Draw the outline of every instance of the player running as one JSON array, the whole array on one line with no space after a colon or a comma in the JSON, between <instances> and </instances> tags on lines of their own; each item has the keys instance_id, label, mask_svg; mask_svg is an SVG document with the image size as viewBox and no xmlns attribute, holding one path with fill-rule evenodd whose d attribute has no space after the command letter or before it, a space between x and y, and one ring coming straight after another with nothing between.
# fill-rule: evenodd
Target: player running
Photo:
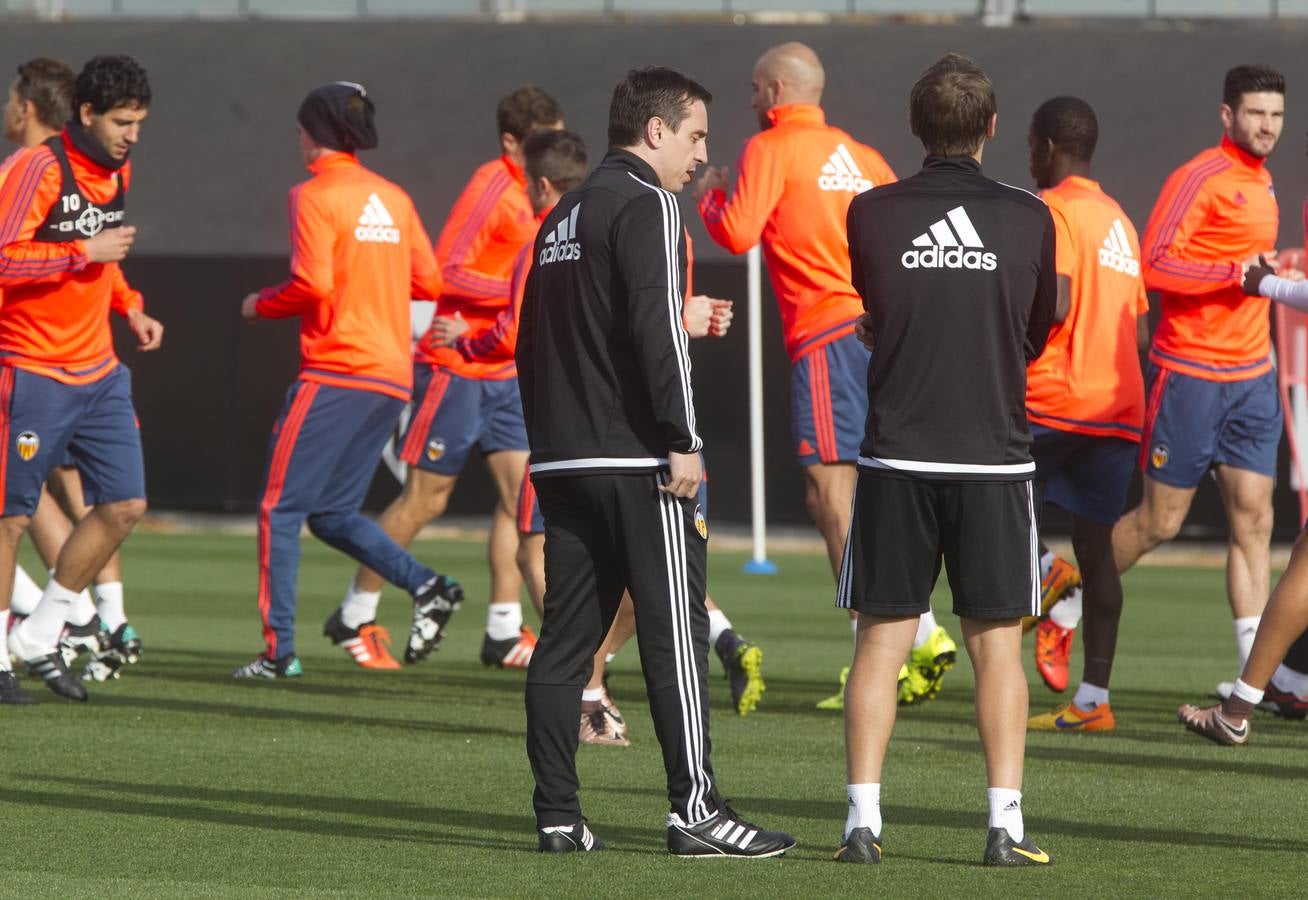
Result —
<instances>
[{"instance_id":1,"label":"player running","mask_svg":"<svg viewBox=\"0 0 1308 900\"><path fill-rule=\"evenodd\" d=\"M498 494L489 536L490 602L480 659L488 666L524 668L537 638L523 622L519 596L522 583L514 560L518 544L514 513L528 448L513 360L468 358L457 349L420 341L414 360L414 408L399 450L408 468L403 491L377 521L391 538L406 548L425 524L444 513L459 473L474 449L481 451ZM438 240L436 250L446 285L437 308L438 315L465 320L473 331L492 326L498 314L511 304L510 282L514 260L540 227L528 196L522 144L533 132L563 128L563 114L557 102L538 87L523 86L502 100L496 111L502 156L478 168L456 202ZM341 608L355 608L358 616L375 616L383 579L365 567L359 570ZM427 657L444 635L417 621L404 660L413 663Z\"/></svg>"},{"instance_id":2,"label":"player running","mask_svg":"<svg viewBox=\"0 0 1308 900\"><path fill-rule=\"evenodd\" d=\"M136 229L124 225L125 199L130 183L130 154L150 109L151 89L144 69L128 56L99 56L88 62L74 82L74 113L60 135L21 152L0 190L0 285L5 292L0 312L0 464L5 490L0 528L0 597L9 595L19 539L29 526L47 476L68 454L81 472L87 501L95 505L62 544L53 572L34 611L8 634L8 648L60 696L85 701L87 689L70 675L57 645L73 604L122 543L147 508L139 429L131 398L131 375L115 356L108 318L110 309L125 317L142 350L155 350L162 342L163 326L143 312L142 296L128 286L117 264L129 251Z\"/></svg>"},{"instance_id":3,"label":"player running","mask_svg":"<svg viewBox=\"0 0 1308 900\"><path fill-rule=\"evenodd\" d=\"M797 42L769 48L757 61L752 77L753 97L760 133L745 142L733 187L724 168L706 168L694 187L700 213L710 237L730 252L741 253L760 242L780 310L787 351L791 359L791 412L796 455L804 470L806 505L826 544L833 576L840 570L854 490L860 431L868 410L862 384L870 357L853 332L862 307L852 284L844 219L851 200L858 194L896 179L881 154L827 123L820 103L826 77L820 60L812 49ZM915 637L912 664L901 681L901 700L908 703L936 694L945 671L953 665L956 645L928 610ZM847 668L841 674L841 692L817 705L822 708L841 709Z\"/></svg>"},{"instance_id":4,"label":"player running","mask_svg":"<svg viewBox=\"0 0 1308 900\"><path fill-rule=\"evenodd\" d=\"M358 510L384 447L411 389L409 299L439 297L441 278L428 238L407 193L359 164L356 153L377 146L373 103L361 85L337 81L312 90L300 106L297 118L301 159L313 176L290 191L292 274L289 281L246 296L240 313L247 321L300 316L302 366L273 430L259 508L258 601L266 647L252 662L233 671L234 678L284 678L302 675L294 631L301 526L306 522L314 536L381 574L413 596L415 621L441 630L463 592L457 583L419 563ZM339 609L328 620L324 631L362 666L379 669L399 667L384 649L390 638L373 620L349 621Z\"/></svg>"},{"instance_id":5,"label":"player running","mask_svg":"<svg viewBox=\"0 0 1308 900\"><path fill-rule=\"evenodd\" d=\"M1116 727L1107 692L1123 600L1121 581L1113 558L1112 530L1123 509L1136 458L1144 413L1144 390L1138 355L1138 334L1148 307L1140 272L1140 249L1134 228L1118 204L1091 177L1091 160L1099 134L1095 112L1084 100L1057 96L1036 109L1029 132L1030 170L1055 225L1058 298L1053 327L1042 355L1027 370L1026 410L1032 433L1037 482L1045 500L1072 513L1072 542L1084 582L1086 617L1084 676L1071 703L1030 720L1029 727L1039 730L1110 730ZM1053 690L1067 689L1068 659L1076 622L1058 618L1074 604L1064 599L1036 629L1037 670Z\"/></svg>"}]
</instances>

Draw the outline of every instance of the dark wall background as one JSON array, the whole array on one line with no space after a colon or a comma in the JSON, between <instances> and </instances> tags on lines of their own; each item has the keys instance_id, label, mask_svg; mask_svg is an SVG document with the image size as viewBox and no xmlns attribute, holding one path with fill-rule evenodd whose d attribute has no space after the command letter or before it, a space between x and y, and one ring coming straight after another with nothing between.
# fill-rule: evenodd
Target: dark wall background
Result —
<instances>
[{"instance_id":1,"label":"dark wall background","mask_svg":"<svg viewBox=\"0 0 1308 900\"><path fill-rule=\"evenodd\" d=\"M1047 24L1009 29L857 23L818 27L662 22L584 24L561 22L504 25L438 21L194 22L3 23L0 56L7 67L36 54L59 56L76 65L98 52L130 52L148 67L156 91L150 121L137 151L129 218L141 231L127 271L169 330L163 351L138 358L124 342L123 357L134 367L154 504L162 508L249 510L254 501L269 426L296 367L295 325L279 322L246 329L235 313L241 296L285 275L287 187L302 177L295 146L293 114L306 89L330 79L364 82L378 104L382 145L366 162L410 191L434 236L471 169L497 152L493 115L495 101L521 82L538 82L561 99L569 122L596 149L602 147L609 91L627 67L657 63L682 68L713 89L711 162L728 165L756 126L749 105L749 74L760 51L783 40L802 39L820 52L828 70L827 117L883 152L897 172L913 171L922 156L906 127L906 95L917 74L942 53L956 49L980 61L995 81L1000 101L1000 132L985 156L989 175L1027 186L1025 127L1033 108L1053 94L1074 93L1095 105L1102 127L1096 174L1141 228L1162 181L1173 167L1218 139L1221 77L1228 66L1258 60L1281 68L1290 80L1286 137L1271 163L1282 205L1281 244L1303 242L1299 206L1308 188L1308 167L1301 158L1304 108L1298 93L1308 81L1303 26L1292 23L1135 23ZM715 518L744 521L748 510L745 324L726 339L695 347L696 381L713 476ZM765 312L770 507L776 521L805 522L799 476L791 457L785 358L770 297ZM691 214L699 290L744 301L744 268L712 244ZM455 511L484 511L487 483L472 472L455 497ZM1191 520L1199 532L1223 527L1215 498L1206 486ZM1292 532L1297 515L1291 494L1282 489L1277 521ZM394 487L379 479L370 502L384 502Z\"/></svg>"}]
</instances>

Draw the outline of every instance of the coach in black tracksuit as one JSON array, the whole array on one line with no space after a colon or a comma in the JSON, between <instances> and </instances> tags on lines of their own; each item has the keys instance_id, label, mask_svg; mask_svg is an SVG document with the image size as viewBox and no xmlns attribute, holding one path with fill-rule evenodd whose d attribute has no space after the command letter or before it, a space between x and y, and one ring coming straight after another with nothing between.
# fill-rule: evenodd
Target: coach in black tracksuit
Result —
<instances>
[{"instance_id":1,"label":"coach in black tracksuit","mask_svg":"<svg viewBox=\"0 0 1308 900\"><path fill-rule=\"evenodd\" d=\"M861 329L875 347L868 373L869 410L858 462L859 479L836 605L859 612L858 646L846 694L849 817L839 859L864 862L880 856L880 773L894 720L897 676L943 563L976 675L978 727L986 756L991 826L983 859L989 865L1047 864L1049 858L1025 834L1020 798L1027 711L1026 682L1020 659L1020 617L1039 613L1040 587L1032 478L1035 470L1025 410L1026 366L1044 347L1057 299L1053 221L1041 199L983 176L979 159L995 125L995 101L990 81L970 60L950 55L927 71L913 89L909 119L929 154L919 174L856 197L847 215L853 282L866 304Z\"/></svg>"},{"instance_id":2,"label":"coach in black tracksuit","mask_svg":"<svg viewBox=\"0 0 1308 900\"><path fill-rule=\"evenodd\" d=\"M681 292L686 278L685 240L675 196L706 159L708 91L671 69L633 70L615 90L610 116L610 152L586 181L563 197L541 226L524 295L517 349L519 381L531 449L530 471L545 522L546 589L542 630L527 673L527 750L536 782L534 801L542 851L593 850L603 846L582 820L575 763L581 696L596 651L627 588L633 596L641 660L657 736L663 749L670 805L668 841L671 852L689 855L769 856L785 851L794 840L741 821L721 802L709 761L707 675L708 619L705 607L707 528L694 500L702 476Z\"/></svg>"}]
</instances>

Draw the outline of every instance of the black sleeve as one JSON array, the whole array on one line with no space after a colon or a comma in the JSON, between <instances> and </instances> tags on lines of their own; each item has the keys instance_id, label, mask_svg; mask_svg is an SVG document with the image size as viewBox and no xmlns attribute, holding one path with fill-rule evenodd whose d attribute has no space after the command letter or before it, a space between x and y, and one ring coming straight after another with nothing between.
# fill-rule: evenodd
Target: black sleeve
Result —
<instances>
[{"instance_id":1,"label":"black sleeve","mask_svg":"<svg viewBox=\"0 0 1308 900\"><path fill-rule=\"evenodd\" d=\"M687 335L682 320L682 274L684 270L684 233L675 196L660 190L627 202L614 225L615 266L626 289L633 353L649 392L653 413L669 450L681 453L699 452L703 445L696 428Z\"/></svg>"},{"instance_id":2,"label":"black sleeve","mask_svg":"<svg viewBox=\"0 0 1308 900\"><path fill-rule=\"evenodd\" d=\"M866 297L864 297L865 282L861 264L860 241L859 232L857 226L859 218L857 211L859 204L856 197L848 209L846 225L850 259L851 263L851 283L857 293L864 301L864 305L866 309Z\"/></svg>"},{"instance_id":3,"label":"black sleeve","mask_svg":"<svg viewBox=\"0 0 1308 900\"><path fill-rule=\"evenodd\" d=\"M515 350L515 359L524 418L529 433L532 420L535 372L532 366L532 356L534 349L534 334L538 312L538 268L533 264L529 269L524 289L523 299L519 312L518 332Z\"/></svg>"},{"instance_id":4,"label":"black sleeve","mask_svg":"<svg viewBox=\"0 0 1308 900\"><path fill-rule=\"evenodd\" d=\"M1055 232L1052 216L1045 210L1045 223L1035 292L1028 321L1026 349L1026 358L1028 363L1039 357L1045 346L1054 318L1057 304L1058 288L1055 255Z\"/></svg>"}]
</instances>

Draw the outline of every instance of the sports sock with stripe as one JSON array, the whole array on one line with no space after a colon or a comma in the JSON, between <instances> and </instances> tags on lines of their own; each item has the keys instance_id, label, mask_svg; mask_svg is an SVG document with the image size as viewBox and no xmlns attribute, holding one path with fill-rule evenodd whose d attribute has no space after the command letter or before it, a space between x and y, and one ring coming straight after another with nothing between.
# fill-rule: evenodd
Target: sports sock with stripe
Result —
<instances>
[{"instance_id":1,"label":"sports sock with stripe","mask_svg":"<svg viewBox=\"0 0 1308 900\"><path fill-rule=\"evenodd\" d=\"M870 828L873 834L880 838L883 823L880 808L880 783L875 783L847 784L848 811L844 834L846 838L853 829L861 827Z\"/></svg>"},{"instance_id":2,"label":"sports sock with stripe","mask_svg":"<svg viewBox=\"0 0 1308 900\"><path fill-rule=\"evenodd\" d=\"M55 578L51 577L36 608L28 617L22 626L27 643L53 650L57 644L71 605L77 600L78 594L60 585Z\"/></svg>"},{"instance_id":3,"label":"sports sock with stripe","mask_svg":"<svg viewBox=\"0 0 1308 900\"><path fill-rule=\"evenodd\" d=\"M352 585L340 606L342 624L351 629L357 629L363 625L375 621L381 591L360 591Z\"/></svg>"},{"instance_id":4,"label":"sports sock with stripe","mask_svg":"<svg viewBox=\"0 0 1308 900\"><path fill-rule=\"evenodd\" d=\"M1259 626L1260 616L1239 617L1233 620L1238 657L1238 670L1243 671L1251 651Z\"/></svg>"},{"instance_id":5,"label":"sports sock with stripe","mask_svg":"<svg viewBox=\"0 0 1308 900\"><path fill-rule=\"evenodd\" d=\"M1081 588L1077 587L1068 592L1065 596L1051 607L1049 611L1049 618L1056 624L1065 629L1073 629L1077 628L1082 617L1083 603L1083 593Z\"/></svg>"},{"instance_id":6,"label":"sports sock with stripe","mask_svg":"<svg viewBox=\"0 0 1308 900\"><path fill-rule=\"evenodd\" d=\"M989 827L1005 828L1013 841L1020 843L1024 837L1024 825L1021 807L1021 792L1016 790L990 787L987 792L989 805Z\"/></svg>"},{"instance_id":7,"label":"sports sock with stripe","mask_svg":"<svg viewBox=\"0 0 1308 900\"><path fill-rule=\"evenodd\" d=\"M95 598L97 611L101 619L110 632L114 632L127 621L124 606L124 588L122 582L116 581L95 585L92 590Z\"/></svg>"},{"instance_id":8,"label":"sports sock with stripe","mask_svg":"<svg viewBox=\"0 0 1308 900\"><path fill-rule=\"evenodd\" d=\"M490 603L488 609L486 632L492 640L505 640L518 637L521 632L523 620L520 602L515 600L510 602Z\"/></svg>"},{"instance_id":9,"label":"sports sock with stripe","mask_svg":"<svg viewBox=\"0 0 1308 900\"><path fill-rule=\"evenodd\" d=\"M1109 690L1083 681L1078 687L1072 703L1081 710L1091 710L1102 704L1109 703Z\"/></svg>"},{"instance_id":10,"label":"sports sock with stripe","mask_svg":"<svg viewBox=\"0 0 1308 900\"><path fill-rule=\"evenodd\" d=\"M929 639L937 626L937 622L932 611L928 610L919 617L918 626L913 645L914 648L923 646Z\"/></svg>"}]
</instances>

